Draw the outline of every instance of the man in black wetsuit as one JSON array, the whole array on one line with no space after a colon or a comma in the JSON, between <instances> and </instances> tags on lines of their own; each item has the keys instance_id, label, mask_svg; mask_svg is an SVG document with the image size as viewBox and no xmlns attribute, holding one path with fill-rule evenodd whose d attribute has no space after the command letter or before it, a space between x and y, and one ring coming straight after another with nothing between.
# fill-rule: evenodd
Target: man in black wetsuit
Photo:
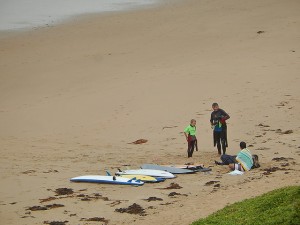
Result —
<instances>
[{"instance_id":1,"label":"man in black wetsuit","mask_svg":"<svg viewBox=\"0 0 300 225\"><path fill-rule=\"evenodd\" d=\"M211 114L211 117L210 122L213 129L213 140L214 146L217 146L219 156L220 154L221 156L221 147L224 155L226 152L226 148L228 147L227 136L227 129L226 120L230 118L230 116L222 109L220 109L218 104L217 103L213 103L212 105L213 111Z\"/></svg>"}]
</instances>

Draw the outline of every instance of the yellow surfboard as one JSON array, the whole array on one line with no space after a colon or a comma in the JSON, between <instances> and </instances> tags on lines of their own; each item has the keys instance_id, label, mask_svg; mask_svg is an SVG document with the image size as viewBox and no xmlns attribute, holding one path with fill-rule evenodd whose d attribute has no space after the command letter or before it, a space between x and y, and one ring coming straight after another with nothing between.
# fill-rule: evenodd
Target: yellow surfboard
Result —
<instances>
[{"instance_id":1,"label":"yellow surfboard","mask_svg":"<svg viewBox=\"0 0 300 225\"><path fill-rule=\"evenodd\" d=\"M163 180L160 180L162 178L159 178L159 180L158 179L151 176L139 175L128 175L124 174L126 175L120 175L120 176L131 179L133 178L137 178L135 179L140 180L146 182L158 182Z\"/></svg>"}]
</instances>

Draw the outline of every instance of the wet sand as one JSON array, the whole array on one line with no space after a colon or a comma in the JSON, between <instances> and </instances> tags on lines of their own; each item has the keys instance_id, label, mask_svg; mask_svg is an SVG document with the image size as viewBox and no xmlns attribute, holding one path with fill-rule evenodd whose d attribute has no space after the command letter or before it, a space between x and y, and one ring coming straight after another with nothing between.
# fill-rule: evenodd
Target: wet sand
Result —
<instances>
[{"instance_id":1,"label":"wet sand","mask_svg":"<svg viewBox=\"0 0 300 225\"><path fill-rule=\"evenodd\" d=\"M50 224L54 221L67 222L64 224L96 224L97 220L109 224L188 224L231 203L262 194L273 189L289 185L299 185L300 154L299 127L300 44L299 40L300 6L299 1L236 1L203 1L189 0L182 3L169 3L157 8L87 18L67 24L23 33L19 35L0 38L0 144L1 157L0 224ZM137 168L143 163L182 164L189 162L201 163L213 169L211 173L199 173L188 175L180 175L175 179L156 184L146 184L141 187L115 186L96 184L70 183L69 179L78 175L104 174L106 168L113 173L118 169ZM230 176L226 167L214 165L214 160L218 160L217 150L212 147L212 132L209 123L211 104L216 101L231 117L228 123L229 154L237 154L239 141L245 141L254 154L259 155L262 166L241 176ZM192 118L196 118L199 149L191 159L187 159L185 139L182 132ZM179 184L180 189L164 189L172 183ZM139 139L147 139L146 143L136 145L131 143Z\"/></svg>"}]
</instances>

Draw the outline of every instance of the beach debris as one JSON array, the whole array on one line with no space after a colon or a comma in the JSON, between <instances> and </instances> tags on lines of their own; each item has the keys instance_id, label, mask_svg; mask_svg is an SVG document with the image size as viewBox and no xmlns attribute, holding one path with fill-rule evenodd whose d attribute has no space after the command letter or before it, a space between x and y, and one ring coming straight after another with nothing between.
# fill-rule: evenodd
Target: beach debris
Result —
<instances>
[{"instance_id":1,"label":"beach debris","mask_svg":"<svg viewBox=\"0 0 300 225\"><path fill-rule=\"evenodd\" d=\"M49 204L51 205L39 206L33 206L28 208L27 210L35 211L39 211L48 210L50 209L63 207L65 206L61 204Z\"/></svg>"},{"instance_id":2,"label":"beach debris","mask_svg":"<svg viewBox=\"0 0 300 225\"><path fill-rule=\"evenodd\" d=\"M124 164L121 166L127 166L128 167L132 165L130 164Z\"/></svg>"},{"instance_id":3,"label":"beach debris","mask_svg":"<svg viewBox=\"0 0 300 225\"><path fill-rule=\"evenodd\" d=\"M282 167L286 167L290 165L289 163L282 163L281 165Z\"/></svg>"},{"instance_id":4,"label":"beach debris","mask_svg":"<svg viewBox=\"0 0 300 225\"><path fill-rule=\"evenodd\" d=\"M19 218L36 218L33 216L22 216Z\"/></svg>"},{"instance_id":5,"label":"beach debris","mask_svg":"<svg viewBox=\"0 0 300 225\"><path fill-rule=\"evenodd\" d=\"M13 202L9 203L9 204L13 205L17 203L18 202Z\"/></svg>"},{"instance_id":6,"label":"beach debris","mask_svg":"<svg viewBox=\"0 0 300 225\"><path fill-rule=\"evenodd\" d=\"M186 194L183 194L175 192L172 192L167 195L170 197L178 196L182 195L187 196Z\"/></svg>"},{"instance_id":7,"label":"beach debris","mask_svg":"<svg viewBox=\"0 0 300 225\"><path fill-rule=\"evenodd\" d=\"M289 134L293 133L293 130L289 130L283 131L281 129L277 129L275 132L275 133L284 134Z\"/></svg>"},{"instance_id":8,"label":"beach debris","mask_svg":"<svg viewBox=\"0 0 300 225\"><path fill-rule=\"evenodd\" d=\"M168 205L175 204L173 202L171 203L172 202L168 202L166 203L162 203L159 205Z\"/></svg>"},{"instance_id":9,"label":"beach debris","mask_svg":"<svg viewBox=\"0 0 300 225\"><path fill-rule=\"evenodd\" d=\"M54 221L48 222L50 221L44 221L44 224L55 225L64 225L70 221Z\"/></svg>"},{"instance_id":10,"label":"beach debris","mask_svg":"<svg viewBox=\"0 0 300 225\"><path fill-rule=\"evenodd\" d=\"M262 171L266 171L262 174L265 175L270 175L270 174L279 170L284 170L285 171L290 169L275 167L269 167L271 168L267 168Z\"/></svg>"},{"instance_id":11,"label":"beach debris","mask_svg":"<svg viewBox=\"0 0 300 225\"><path fill-rule=\"evenodd\" d=\"M58 173L58 170L54 170L50 169L52 170L45 171L42 173Z\"/></svg>"},{"instance_id":12,"label":"beach debris","mask_svg":"<svg viewBox=\"0 0 300 225\"><path fill-rule=\"evenodd\" d=\"M49 204L51 205L46 205L47 209L50 209L63 207L65 206L62 204Z\"/></svg>"},{"instance_id":13,"label":"beach debris","mask_svg":"<svg viewBox=\"0 0 300 225\"><path fill-rule=\"evenodd\" d=\"M289 134L293 133L293 130L287 130L283 132L281 133L283 134Z\"/></svg>"},{"instance_id":14,"label":"beach debris","mask_svg":"<svg viewBox=\"0 0 300 225\"><path fill-rule=\"evenodd\" d=\"M277 105L275 106L282 107L289 103L290 102L284 101L281 102Z\"/></svg>"},{"instance_id":15,"label":"beach debris","mask_svg":"<svg viewBox=\"0 0 300 225\"><path fill-rule=\"evenodd\" d=\"M35 211L47 210L49 209L45 206L31 206L33 207L29 207L28 210Z\"/></svg>"},{"instance_id":16,"label":"beach debris","mask_svg":"<svg viewBox=\"0 0 300 225\"><path fill-rule=\"evenodd\" d=\"M82 191L87 191L87 189L79 189L81 190L77 190L81 192Z\"/></svg>"},{"instance_id":17,"label":"beach debris","mask_svg":"<svg viewBox=\"0 0 300 225\"><path fill-rule=\"evenodd\" d=\"M91 196L83 194L80 194L75 197L77 197L81 198L81 201L90 201L94 199L99 200L97 199L101 199L105 201L109 201L109 198L108 197L104 197L100 194L99 193L95 193Z\"/></svg>"},{"instance_id":18,"label":"beach debris","mask_svg":"<svg viewBox=\"0 0 300 225\"><path fill-rule=\"evenodd\" d=\"M264 31L260 31L262 30L256 32L258 33L256 34L261 34L266 32Z\"/></svg>"},{"instance_id":19,"label":"beach debris","mask_svg":"<svg viewBox=\"0 0 300 225\"><path fill-rule=\"evenodd\" d=\"M152 201L163 201L163 199L162 198L154 197L149 197L148 199L144 199L144 200L149 202Z\"/></svg>"},{"instance_id":20,"label":"beach debris","mask_svg":"<svg viewBox=\"0 0 300 225\"><path fill-rule=\"evenodd\" d=\"M33 170L28 170L23 172L22 173L22 174L26 174L35 173L37 171Z\"/></svg>"},{"instance_id":21,"label":"beach debris","mask_svg":"<svg viewBox=\"0 0 300 225\"><path fill-rule=\"evenodd\" d=\"M259 147L261 148L256 148L256 150L269 150L271 148L263 147Z\"/></svg>"},{"instance_id":22,"label":"beach debris","mask_svg":"<svg viewBox=\"0 0 300 225\"><path fill-rule=\"evenodd\" d=\"M50 197L43 199L38 199L40 200L40 204L41 203L49 201L55 200L58 198L54 197Z\"/></svg>"},{"instance_id":23,"label":"beach debris","mask_svg":"<svg viewBox=\"0 0 300 225\"><path fill-rule=\"evenodd\" d=\"M91 218L81 218L80 221L89 221L100 222L104 222L104 224L108 224L108 220L107 220L103 217L93 217Z\"/></svg>"},{"instance_id":24,"label":"beach debris","mask_svg":"<svg viewBox=\"0 0 300 225\"><path fill-rule=\"evenodd\" d=\"M127 200L117 200L109 204L112 208L113 207L117 205L121 204L122 201L129 201Z\"/></svg>"},{"instance_id":25,"label":"beach debris","mask_svg":"<svg viewBox=\"0 0 300 225\"><path fill-rule=\"evenodd\" d=\"M163 130L169 128L167 129L179 127L177 126L165 126L162 128Z\"/></svg>"},{"instance_id":26,"label":"beach debris","mask_svg":"<svg viewBox=\"0 0 300 225\"><path fill-rule=\"evenodd\" d=\"M69 188L57 188L55 191L56 195L69 195L74 193L73 189Z\"/></svg>"},{"instance_id":27,"label":"beach debris","mask_svg":"<svg viewBox=\"0 0 300 225\"><path fill-rule=\"evenodd\" d=\"M284 161L293 160L294 158L289 157L291 158L280 157L276 157L271 160L273 161L277 161L275 162Z\"/></svg>"},{"instance_id":28,"label":"beach debris","mask_svg":"<svg viewBox=\"0 0 300 225\"><path fill-rule=\"evenodd\" d=\"M75 197L84 197L88 196L84 194L80 194Z\"/></svg>"},{"instance_id":29,"label":"beach debris","mask_svg":"<svg viewBox=\"0 0 300 225\"><path fill-rule=\"evenodd\" d=\"M160 189L181 189L182 188L179 184L175 183L171 183L168 187L164 188L157 188Z\"/></svg>"},{"instance_id":30,"label":"beach debris","mask_svg":"<svg viewBox=\"0 0 300 225\"><path fill-rule=\"evenodd\" d=\"M262 123L261 123L256 126L265 127L271 127L268 125L266 125Z\"/></svg>"},{"instance_id":31,"label":"beach debris","mask_svg":"<svg viewBox=\"0 0 300 225\"><path fill-rule=\"evenodd\" d=\"M59 197L50 197L43 199L39 199L40 201L40 203L46 202L58 199L70 198L77 197L75 198L80 198L81 201L87 201L96 200L100 199L104 201L110 201L108 197L103 197L101 194L97 193L93 193L92 195L80 194L75 195L70 193L74 193L75 192L71 189L60 189L57 191L54 192L61 194L59 195L63 195ZM70 194L67 194L68 193Z\"/></svg>"},{"instance_id":32,"label":"beach debris","mask_svg":"<svg viewBox=\"0 0 300 225\"><path fill-rule=\"evenodd\" d=\"M139 139L133 142L127 144L142 144L148 142L148 140L144 139Z\"/></svg>"},{"instance_id":33,"label":"beach debris","mask_svg":"<svg viewBox=\"0 0 300 225\"><path fill-rule=\"evenodd\" d=\"M220 182L221 181L209 181L204 184L205 186L209 186Z\"/></svg>"},{"instance_id":34,"label":"beach debris","mask_svg":"<svg viewBox=\"0 0 300 225\"><path fill-rule=\"evenodd\" d=\"M123 213L136 214L141 216L145 216L146 214L144 209L139 205L135 203L131 205L127 208L121 208L115 209L116 212Z\"/></svg>"}]
</instances>

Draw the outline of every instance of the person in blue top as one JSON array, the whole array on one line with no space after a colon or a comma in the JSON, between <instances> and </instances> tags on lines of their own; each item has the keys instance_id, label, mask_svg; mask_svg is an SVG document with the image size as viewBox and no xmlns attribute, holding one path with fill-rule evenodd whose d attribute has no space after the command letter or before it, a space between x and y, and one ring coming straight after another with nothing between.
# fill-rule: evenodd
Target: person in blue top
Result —
<instances>
[{"instance_id":1,"label":"person in blue top","mask_svg":"<svg viewBox=\"0 0 300 225\"><path fill-rule=\"evenodd\" d=\"M192 157L194 150L195 146L196 147L196 151L198 151L197 141L196 134L196 121L197 120L193 119L190 121L190 125L185 128L184 133L185 137L187 141L188 145L187 154L188 152L188 158Z\"/></svg>"},{"instance_id":2,"label":"person in blue top","mask_svg":"<svg viewBox=\"0 0 300 225\"><path fill-rule=\"evenodd\" d=\"M227 120L231 117L222 109L220 109L218 103L213 103L212 106L213 111L211 114L210 122L213 129L213 139L214 147L217 146L219 156L220 154L221 156L221 147L224 155L226 152L226 148L228 147L227 134L227 127L226 120Z\"/></svg>"}]
</instances>

